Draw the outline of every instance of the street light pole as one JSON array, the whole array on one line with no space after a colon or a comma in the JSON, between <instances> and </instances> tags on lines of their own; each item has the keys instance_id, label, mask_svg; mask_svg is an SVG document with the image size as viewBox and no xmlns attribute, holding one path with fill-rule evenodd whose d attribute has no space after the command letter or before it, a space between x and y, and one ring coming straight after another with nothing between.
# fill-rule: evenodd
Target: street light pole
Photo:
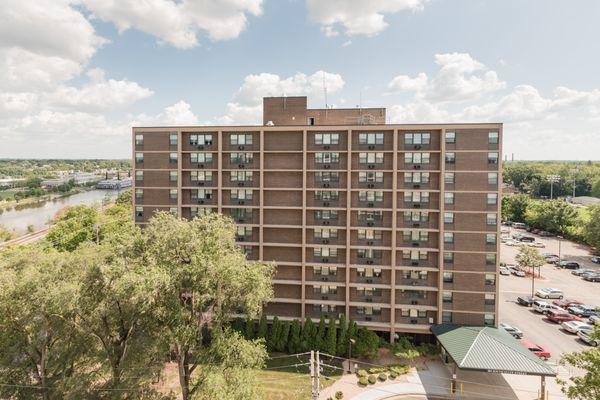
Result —
<instances>
[{"instance_id":1,"label":"street light pole","mask_svg":"<svg viewBox=\"0 0 600 400\"><path fill-rule=\"evenodd\" d=\"M348 373L352 373L352 369L351 362L352 358L351 357L351 352L352 344L356 343L355 342L355 340L351 338L349 339L349 343L348 362Z\"/></svg>"},{"instance_id":2,"label":"street light pole","mask_svg":"<svg viewBox=\"0 0 600 400\"><path fill-rule=\"evenodd\" d=\"M574 169L573 172L574 173L573 178L573 196L571 197L575 198L576 196L576 175L579 171L578 169Z\"/></svg>"},{"instance_id":3,"label":"street light pole","mask_svg":"<svg viewBox=\"0 0 600 400\"><path fill-rule=\"evenodd\" d=\"M559 235L557 236L558 242L558 260L559 258L558 266L560 266L561 258L561 239L563 239L563 237Z\"/></svg>"},{"instance_id":4,"label":"street light pole","mask_svg":"<svg viewBox=\"0 0 600 400\"><path fill-rule=\"evenodd\" d=\"M551 201L553 198L553 184L560 181L560 175L552 174L554 175L547 175L547 181L549 181L551 186L550 199Z\"/></svg>"}]
</instances>

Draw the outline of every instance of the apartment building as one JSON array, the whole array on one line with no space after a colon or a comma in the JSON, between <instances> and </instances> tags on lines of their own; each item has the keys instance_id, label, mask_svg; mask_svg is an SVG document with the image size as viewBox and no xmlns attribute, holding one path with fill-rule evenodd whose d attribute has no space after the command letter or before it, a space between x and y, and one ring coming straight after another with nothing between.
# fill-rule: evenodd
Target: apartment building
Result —
<instances>
[{"instance_id":1,"label":"apartment building","mask_svg":"<svg viewBox=\"0 0 600 400\"><path fill-rule=\"evenodd\" d=\"M385 124L385 109L308 109L306 97L264 98L263 126L133 127L133 137L135 222L143 226L157 209L169 211L188 219L211 211L231 216L238 225L237 239L250 260L275 261L274 299L265 308L267 315L289 320L344 315L371 329L391 334L404 333L428 334L431 325L446 322L470 325L497 325L498 304L498 261L501 189L501 152L502 124Z\"/></svg>"}]
</instances>

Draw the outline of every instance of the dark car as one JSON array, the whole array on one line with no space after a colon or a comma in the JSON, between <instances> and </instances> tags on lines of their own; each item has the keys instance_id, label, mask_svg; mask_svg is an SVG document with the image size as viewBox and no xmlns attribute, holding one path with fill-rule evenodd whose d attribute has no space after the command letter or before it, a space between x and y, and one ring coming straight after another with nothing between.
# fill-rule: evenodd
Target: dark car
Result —
<instances>
[{"instance_id":1,"label":"dark car","mask_svg":"<svg viewBox=\"0 0 600 400\"><path fill-rule=\"evenodd\" d=\"M553 234L547 231L540 231L538 234L543 237L549 237L553 236Z\"/></svg>"},{"instance_id":2,"label":"dark car","mask_svg":"<svg viewBox=\"0 0 600 400\"><path fill-rule=\"evenodd\" d=\"M580 267L579 263L578 263L574 261L562 261L558 263L558 265L559 267L565 269L579 269Z\"/></svg>"},{"instance_id":3,"label":"dark car","mask_svg":"<svg viewBox=\"0 0 600 400\"><path fill-rule=\"evenodd\" d=\"M518 304L529 307L532 306L532 305L535 300L535 298L531 296L519 296L517 299Z\"/></svg>"},{"instance_id":4,"label":"dark car","mask_svg":"<svg viewBox=\"0 0 600 400\"><path fill-rule=\"evenodd\" d=\"M529 236L521 236L518 240L522 242L535 242L535 237Z\"/></svg>"}]
</instances>

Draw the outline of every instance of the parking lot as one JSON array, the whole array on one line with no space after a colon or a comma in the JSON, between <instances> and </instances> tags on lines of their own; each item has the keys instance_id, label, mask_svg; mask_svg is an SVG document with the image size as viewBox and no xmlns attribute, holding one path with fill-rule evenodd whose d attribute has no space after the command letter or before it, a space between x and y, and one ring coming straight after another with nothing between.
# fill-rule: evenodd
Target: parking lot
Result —
<instances>
[{"instance_id":1,"label":"parking lot","mask_svg":"<svg viewBox=\"0 0 600 400\"><path fill-rule=\"evenodd\" d=\"M517 296L531 295L531 289L532 281L531 276L519 277L512 275L500 277L500 301L499 305L500 321L516 326L524 332L524 338L548 348L552 352L551 362L557 362L563 354L590 348L575 335L563 331L558 324L549 321L541 314L534 312L531 307L525 307L516 303ZM586 281L577 276L571 274L571 270L562 270L550 264L546 264L541 269L542 280L535 279L535 290L547 287L559 288L564 292L565 298L574 298L586 304L600 305L600 283ZM590 259L591 255L587 247L562 239L561 244L561 259L576 261L584 268L600 270L600 265L592 263ZM544 243L547 247L539 249L540 253L549 252L558 254L559 246L557 237L541 237L528 233L528 235L535 236L537 240ZM515 257L520 248L501 244L500 261L509 264L516 264ZM511 228L510 235L517 230Z\"/></svg>"}]
</instances>

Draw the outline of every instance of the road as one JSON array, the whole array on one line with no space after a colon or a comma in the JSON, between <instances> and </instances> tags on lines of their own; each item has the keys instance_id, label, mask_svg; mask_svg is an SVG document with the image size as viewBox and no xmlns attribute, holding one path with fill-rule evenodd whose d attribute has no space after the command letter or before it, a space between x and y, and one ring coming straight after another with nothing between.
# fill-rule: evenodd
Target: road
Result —
<instances>
[{"instance_id":1,"label":"road","mask_svg":"<svg viewBox=\"0 0 600 400\"><path fill-rule=\"evenodd\" d=\"M499 306L500 322L505 322L519 327L524 333L524 338L534 342L548 347L552 354L551 361L555 362L565 353L589 349L589 347L576 336L562 331L559 325L548 321L540 314L534 312L529 308L518 305L515 301L519 295L531 295L531 285L532 281L530 277L522 278L512 275L500 277L500 302ZM589 282L571 274L569 270L562 270L548 264L541 268L542 280L535 279L535 290L545 287L552 287L562 289L566 298L574 298L587 304L600 305L600 283ZM573 260L583 264L585 268L600 269L600 265L590 262L591 256L587 247L562 239L561 244L561 260ZM502 262L515 264L515 258L519 248L502 244L500 258ZM539 238L535 235L537 240L546 243L546 247L539 252L551 252L558 253L558 240L554 238Z\"/></svg>"}]
</instances>

